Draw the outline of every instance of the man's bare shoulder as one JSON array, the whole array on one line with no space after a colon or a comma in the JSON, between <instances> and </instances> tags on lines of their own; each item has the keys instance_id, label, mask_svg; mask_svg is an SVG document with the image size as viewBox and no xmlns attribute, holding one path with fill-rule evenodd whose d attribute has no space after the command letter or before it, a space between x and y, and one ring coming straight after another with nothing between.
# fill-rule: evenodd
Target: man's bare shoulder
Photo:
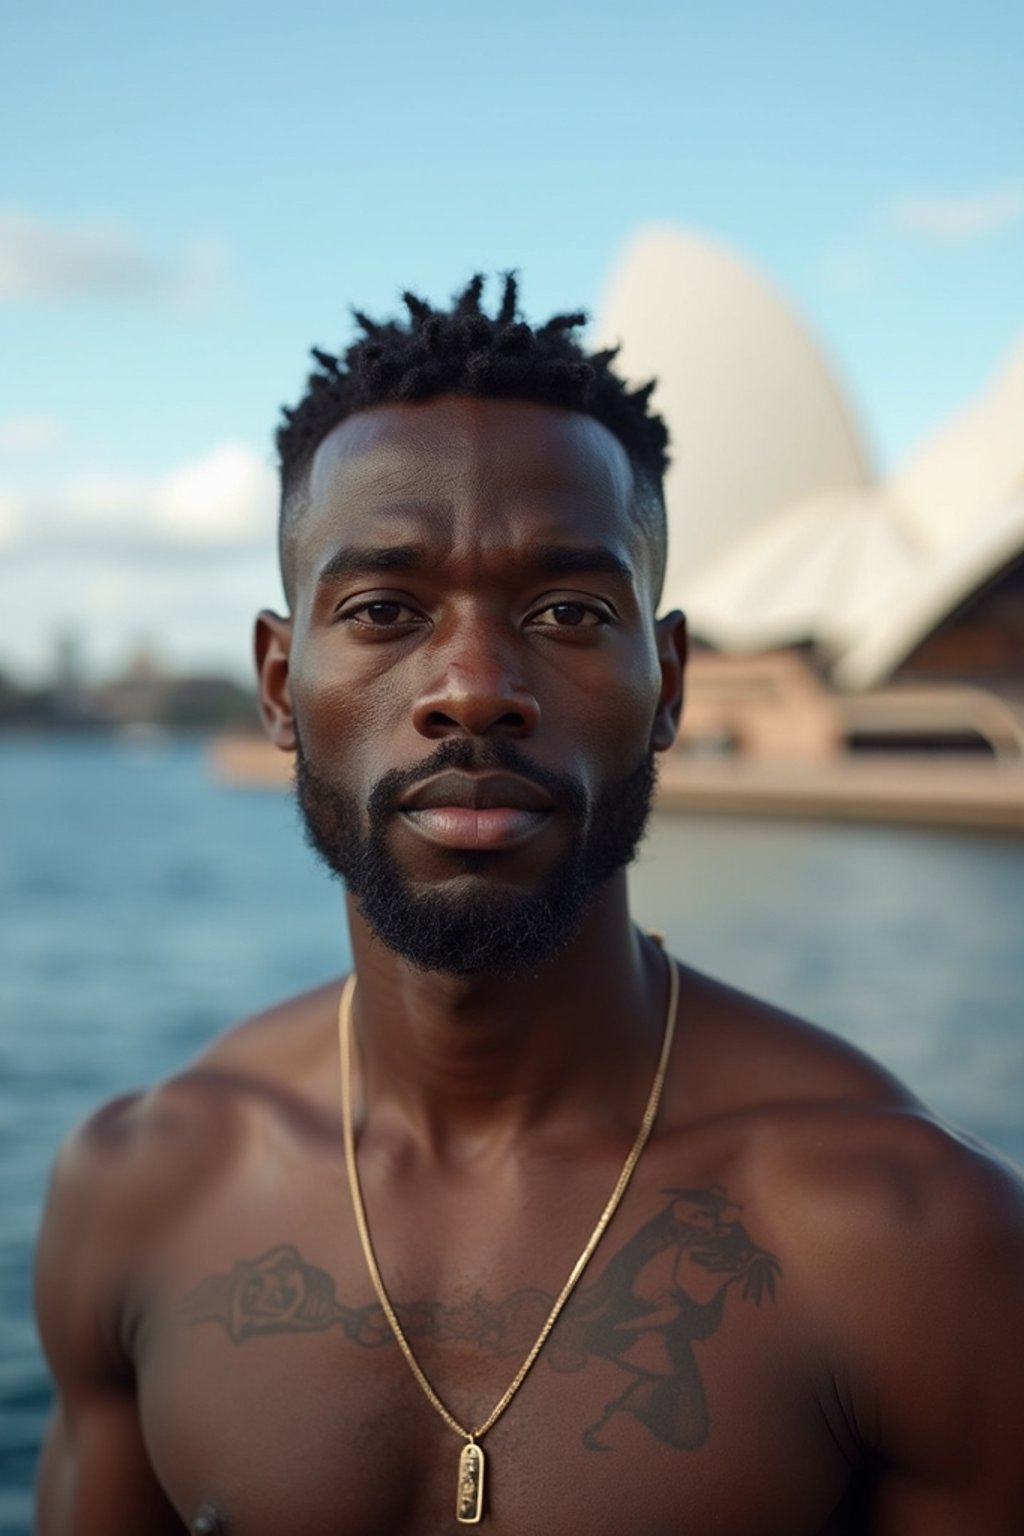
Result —
<instances>
[{"instance_id":1,"label":"man's bare shoulder","mask_svg":"<svg viewBox=\"0 0 1024 1536\"><path fill-rule=\"evenodd\" d=\"M873 1327L890 1303L895 1317L911 1306L927 1311L926 1292L934 1280L992 1291L1001 1273L1024 1304L1024 1184L1020 1172L975 1138L944 1123L878 1062L826 1031L718 983L696 975L689 993L693 1006L692 1092L709 1139L733 1147L737 1178L771 1229L765 1236L789 1253L793 1284L802 1274L809 1291L820 1294L829 1328L835 1327L835 1301L862 1316L873 1306ZM677 1070L685 1076L685 1049Z\"/></svg>"},{"instance_id":2,"label":"man's bare shoulder","mask_svg":"<svg viewBox=\"0 0 1024 1536\"><path fill-rule=\"evenodd\" d=\"M831 1359L835 1394L858 1439L922 1486L957 1488L967 1501L973 1486L1012 1477L1018 1454L1011 1443L1024 1420L1024 1183L1018 1173L994 1151L918 1108L853 1103L815 1107L789 1117L785 1130L766 1140L761 1176L772 1218L769 1240L784 1256L787 1285L819 1358Z\"/></svg>"},{"instance_id":3,"label":"man's bare shoulder","mask_svg":"<svg viewBox=\"0 0 1024 1536\"><path fill-rule=\"evenodd\" d=\"M702 1111L711 1116L757 1111L765 1115L782 1114L784 1108L844 1103L885 1108L920 1106L908 1088L868 1054L823 1028L713 978L683 967L675 1070Z\"/></svg>"},{"instance_id":4,"label":"man's bare shoulder","mask_svg":"<svg viewBox=\"0 0 1024 1536\"><path fill-rule=\"evenodd\" d=\"M991 1244L1016 1246L1022 1262L1020 1278L1024 1284L1024 1182L1019 1171L974 1137L947 1124L920 1105L850 1100L790 1104L777 1118L768 1117L750 1146L758 1167L757 1181L775 1194L795 1250L862 1279L873 1265L874 1275L887 1274L885 1289L891 1295L916 1267L911 1285L921 1280L920 1265L933 1266L932 1274L984 1273L992 1256Z\"/></svg>"},{"instance_id":5,"label":"man's bare shoulder","mask_svg":"<svg viewBox=\"0 0 1024 1536\"><path fill-rule=\"evenodd\" d=\"M699 977L689 993L694 1003L695 1057L704 1087L705 1135L731 1152L726 1165L760 1242L778 1256L785 1281L778 1292L792 1300L802 1342L814 1359L830 1362L825 1392L853 1436L907 1476L909 1485L948 1490L950 1499L992 1500L994 1509L1015 1507L1007 1489L1020 1459L1014 1442L1024 1418L1024 1180L993 1150L942 1122L878 1064L828 1033ZM973 1404L969 1422L962 1405Z\"/></svg>"},{"instance_id":6,"label":"man's bare shoulder","mask_svg":"<svg viewBox=\"0 0 1024 1536\"><path fill-rule=\"evenodd\" d=\"M145 1089L120 1096L97 1109L65 1139L56 1159L44 1234L57 1230L68 1245L80 1240L95 1249L98 1234L109 1234L104 1249L113 1265L124 1263L127 1250L138 1250L238 1159L256 1124L278 1116L293 1124L331 1113L333 1107L324 1058L330 1047L339 983L331 982L245 1019L222 1034L178 1074Z\"/></svg>"}]
</instances>

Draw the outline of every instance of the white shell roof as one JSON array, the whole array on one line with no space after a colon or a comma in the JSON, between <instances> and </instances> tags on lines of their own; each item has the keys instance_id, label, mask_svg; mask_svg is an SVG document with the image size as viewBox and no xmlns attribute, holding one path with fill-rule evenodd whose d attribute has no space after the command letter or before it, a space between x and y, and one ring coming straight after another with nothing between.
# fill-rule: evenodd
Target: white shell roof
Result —
<instances>
[{"instance_id":1,"label":"white shell roof","mask_svg":"<svg viewBox=\"0 0 1024 1536\"><path fill-rule=\"evenodd\" d=\"M968 536L984 510L998 508L1024 489L1024 342L1020 343L984 395L925 443L893 477L891 490L916 515L924 541L937 552Z\"/></svg>"},{"instance_id":2,"label":"white shell roof","mask_svg":"<svg viewBox=\"0 0 1024 1536\"><path fill-rule=\"evenodd\" d=\"M723 650L754 651L811 640L833 659L832 677L841 687L864 688L882 682L919 643L979 586L1024 552L1024 343L985 395L926 444L888 481L873 483L853 415L816 344L782 299L756 273L726 250L680 231L660 230L638 235L615 270L597 328L600 345L623 342L618 367L634 383L658 377L654 402L670 424L674 459L666 483L670 537L665 603L687 607L693 632Z\"/></svg>"},{"instance_id":3,"label":"white shell roof","mask_svg":"<svg viewBox=\"0 0 1024 1536\"><path fill-rule=\"evenodd\" d=\"M691 596L697 571L737 536L758 527L766 515L812 493L868 485L868 461L854 419L822 354L791 308L755 270L723 247L680 230L655 229L637 235L615 268L596 319L595 345L622 344L617 367L633 384L659 380L653 403L670 424L673 461L665 484L671 528L666 598L672 604Z\"/></svg>"},{"instance_id":4,"label":"white shell roof","mask_svg":"<svg viewBox=\"0 0 1024 1536\"><path fill-rule=\"evenodd\" d=\"M962 540L953 541L914 570L911 578L900 584L875 622L861 627L860 632L838 657L832 671L833 680L842 688L859 689L876 685L885 680L902 660L984 583L1024 553L1024 487L1020 496L980 518Z\"/></svg>"},{"instance_id":5,"label":"white shell roof","mask_svg":"<svg viewBox=\"0 0 1024 1536\"><path fill-rule=\"evenodd\" d=\"M861 634L864 609L885 601L914 568L921 552L915 528L902 509L875 491L846 491L807 498L771 514L757 527L733 542L703 570L688 600L688 615L693 631L719 649L754 651L800 643L812 637L833 651Z\"/></svg>"}]
</instances>

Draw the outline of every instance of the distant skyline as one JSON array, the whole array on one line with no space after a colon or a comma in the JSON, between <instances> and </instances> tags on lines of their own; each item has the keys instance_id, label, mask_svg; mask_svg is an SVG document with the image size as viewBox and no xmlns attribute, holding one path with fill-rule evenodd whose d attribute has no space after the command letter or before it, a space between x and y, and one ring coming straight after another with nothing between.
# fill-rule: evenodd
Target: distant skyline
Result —
<instances>
[{"instance_id":1,"label":"distant skyline","mask_svg":"<svg viewBox=\"0 0 1024 1536\"><path fill-rule=\"evenodd\" d=\"M273 432L280 404L300 395L311 344L337 349L351 334L348 305L389 314L404 286L441 300L475 270L521 269L526 313L600 304L603 285L628 238L643 225L673 223L726 243L773 281L818 337L848 393L877 467L888 471L983 388L1024 332L1024 9L1016 3L864 5L842 12L804 3L688 9L640 0L625 14L561 0L525 0L512 10L458 4L296 5L183 2L159 13L125 3L64 3L22 11L6 27L0 131L9 148L0 200L0 523L1 668L26 678L49 669L57 635L75 631L94 672L112 671L141 643L172 667L204 666L246 676L252 610L282 601L274 563Z\"/></svg>"}]
</instances>

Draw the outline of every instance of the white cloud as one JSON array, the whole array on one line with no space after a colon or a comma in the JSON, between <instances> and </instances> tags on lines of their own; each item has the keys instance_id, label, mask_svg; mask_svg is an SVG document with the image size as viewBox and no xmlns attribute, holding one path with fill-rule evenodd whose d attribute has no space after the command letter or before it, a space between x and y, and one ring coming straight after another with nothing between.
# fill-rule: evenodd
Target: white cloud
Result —
<instances>
[{"instance_id":1,"label":"white cloud","mask_svg":"<svg viewBox=\"0 0 1024 1536\"><path fill-rule=\"evenodd\" d=\"M87 676L100 677L119 673L129 657L144 645L172 670L226 670L243 679L252 678L251 643L253 616L265 604L282 607L274 547L226 554L215 560L182 562L161 558L130 564L103 555L75 552L56 542L45 560L22 562L0 558L0 599L7 623L0 651L0 671L31 681L51 676L56 646L61 636L75 636Z\"/></svg>"},{"instance_id":2,"label":"white cloud","mask_svg":"<svg viewBox=\"0 0 1024 1536\"><path fill-rule=\"evenodd\" d=\"M247 445L228 442L155 478L120 473L79 475L64 486L48 492L7 492L0 507L6 514L7 544L26 553L51 551L57 542L65 548L135 561L170 555L184 556L226 554L273 545L277 497L276 477L264 459Z\"/></svg>"},{"instance_id":3,"label":"white cloud","mask_svg":"<svg viewBox=\"0 0 1024 1536\"><path fill-rule=\"evenodd\" d=\"M55 418L39 415L23 415L0 420L0 458L28 458L40 456L48 452L59 439L59 428Z\"/></svg>"},{"instance_id":4,"label":"white cloud","mask_svg":"<svg viewBox=\"0 0 1024 1536\"><path fill-rule=\"evenodd\" d=\"M154 523L172 539L205 549L212 545L237 547L265 537L273 525L277 499L276 477L262 459L244 446L229 443L217 448L198 460L180 467L165 478L156 489L153 504Z\"/></svg>"},{"instance_id":5,"label":"white cloud","mask_svg":"<svg viewBox=\"0 0 1024 1536\"><path fill-rule=\"evenodd\" d=\"M60 223L11 208L0 210L0 302L97 298L115 301L136 300L200 308L221 296L225 286L225 254L219 241L195 239L173 254L152 249L134 232L118 222L97 220Z\"/></svg>"},{"instance_id":6,"label":"white cloud","mask_svg":"<svg viewBox=\"0 0 1024 1536\"><path fill-rule=\"evenodd\" d=\"M990 236L1024 219L1024 183L1018 182L959 197L910 196L899 200L891 209L891 222L900 232L922 239L943 243L964 243Z\"/></svg>"},{"instance_id":7,"label":"white cloud","mask_svg":"<svg viewBox=\"0 0 1024 1536\"><path fill-rule=\"evenodd\" d=\"M55 636L72 632L81 637L92 673L113 671L144 640L174 667L223 667L247 675L253 613L264 603L281 604L276 552L276 477L265 459L244 443L226 442L152 477L118 473L79 475L46 491L0 485L0 602L8 622L0 655L0 669L40 678L50 669Z\"/></svg>"}]
</instances>

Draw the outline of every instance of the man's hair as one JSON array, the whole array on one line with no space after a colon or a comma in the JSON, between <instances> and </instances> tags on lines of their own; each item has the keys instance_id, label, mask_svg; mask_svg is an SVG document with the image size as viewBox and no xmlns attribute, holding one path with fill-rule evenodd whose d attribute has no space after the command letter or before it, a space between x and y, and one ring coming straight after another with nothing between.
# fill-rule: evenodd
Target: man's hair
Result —
<instances>
[{"instance_id":1,"label":"man's hair","mask_svg":"<svg viewBox=\"0 0 1024 1536\"><path fill-rule=\"evenodd\" d=\"M358 310L353 313L363 334L338 357L312 348L318 368L309 375L306 394L293 409L285 408L276 439L280 460L281 486L280 549L286 592L289 588L288 530L304 492L312 457L327 433L352 414L378 405L424 401L448 393L532 401L586 414L604 424L624 446L635 475L642 510L663 553L665 538L663 479L668 462L668 432L664 422L648 405L654 381L633 390L610 368L619 348L587 354L573 333L588 320L584 312L558 314L534 328L519 316L517 276L506 273L500 307L492 318L481 309L484 276L476 275L446 310L436 310L409 291L402 295L408 318L374 321Z\"/></svg>"}]
</instances>

